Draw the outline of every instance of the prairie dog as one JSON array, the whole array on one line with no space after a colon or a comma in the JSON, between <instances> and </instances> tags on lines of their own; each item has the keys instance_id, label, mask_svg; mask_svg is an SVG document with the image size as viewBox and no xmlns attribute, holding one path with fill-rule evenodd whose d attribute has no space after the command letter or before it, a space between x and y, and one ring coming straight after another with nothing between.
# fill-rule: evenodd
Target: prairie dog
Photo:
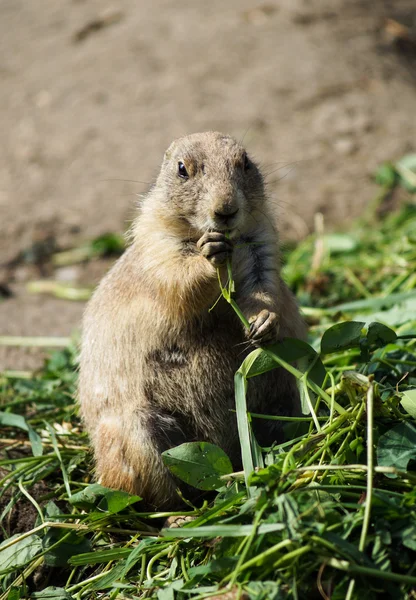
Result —
<instances>
[{"instance_id":1,"label":"prairie dog","mask_svg":"<svg viewBox=\"0 0 416 600\"><path fill-rule=\"evenodd\" d=\"M241 458L234 407L234 374L253 347L288 337L304 338L305 330L294 298L280 277L278 236L274 226L275 219L265 192L262 174L241 145L231 137L214 131L190 135L174 141L166 152L156 182L147 195L132 228L130 245L99 285L85 312L80 366L79 397L82 415L94 449L97 474L102 485L141 495L149 505L159 508L178 506L177 483L164 465L161 456L162 451L188 441L207 441L219 445L229 456L235 468L241 468ZM299 411L298 391L293 377L281 368L252 379L248 391L248 410L270 414L293 414ZM223 298L210 310L220 295L217 268L224 283L227 277L226 262L230 256L236 290L235 299L251 325L247 332L230 306ZM260 445L271 445L280 435L278 421L256 420L255 433Z\"/></svg>"}]
</instances>

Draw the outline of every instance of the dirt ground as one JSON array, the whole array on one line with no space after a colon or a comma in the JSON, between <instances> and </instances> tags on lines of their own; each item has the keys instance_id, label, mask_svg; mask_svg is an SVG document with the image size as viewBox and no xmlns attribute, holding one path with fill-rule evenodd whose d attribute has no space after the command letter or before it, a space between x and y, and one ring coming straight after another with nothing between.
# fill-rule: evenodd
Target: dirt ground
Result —
<instances>
[{"instance_id":1,"label":"dirt ground","mask_svg":"<svg viewBox=\"0 0 416 600\"><path fill-rule=\"evenodd\" d=\"M173 138L190 132L214 129L242 138L251 155L261 162L268 177L271 194L278 199L282 236L300 239L312 229L315 212L323 212L328 228L359 215L377 191L371 176L378 164L416 149L416 8L414 0L370 1L362 0L270 0L152 1L122 0L106 3L101 0L1 0L0 13L0 284L13 295L0 301L0 335L68 335L79 326L83 304L28 294L26 280L42 276L81 279L86 277L85 266L58 274L51 272L42 256L38 267L29 266L39 244L43 252L70 247L107 231L123 231L134 213L135 194L144 193L157 172L163 151ZM30 368L39 363L39 351L0 348L0 368ZM97 268L90 277L97 281L103 269Z\"/></svg>"}]
</instances>

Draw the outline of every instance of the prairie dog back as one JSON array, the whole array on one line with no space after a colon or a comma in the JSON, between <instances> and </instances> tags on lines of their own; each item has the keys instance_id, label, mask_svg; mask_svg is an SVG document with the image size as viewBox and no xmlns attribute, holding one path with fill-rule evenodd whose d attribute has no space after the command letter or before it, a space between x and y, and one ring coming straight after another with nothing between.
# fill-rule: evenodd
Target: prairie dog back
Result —
<instances>
[{"instance_id":1,"label":"prairie dog back","mask_svg":"<svg viewBox=\"0 0 416 600\"><path fill-rule=\"evenodd\" d=\"M175 507L180 503L176 490L178 484L163 465L161 452L186 441L209 441L223 447L237 469L241 462L234 408L233 378L244 357L257 345L264 345L285 337L304 338L305 330L294 298L280 277L278 236L273 224L275 219L267 198L261 173L242 146L229 136L214 131L184 137L173 142L165 154L157 181L146 197L131 230L131 244L100 284L88 306L84 318L80 370L79 395L82 415L94 449L97 474L102 484L141 495L147 503L158 508ZM271 414L294 414L300 409L296 381L285 371L278 369L253 380L248 399L250 411ZM219 296L218 273L225 284L227 276L226 263L230 257L236 288L236 301L250 323L250 331L245 331L232 309L223 299L210 311ZM269 445L281 435L277 421L261 421L254 431L261 445Z\"/></svg>"}]
</instances>

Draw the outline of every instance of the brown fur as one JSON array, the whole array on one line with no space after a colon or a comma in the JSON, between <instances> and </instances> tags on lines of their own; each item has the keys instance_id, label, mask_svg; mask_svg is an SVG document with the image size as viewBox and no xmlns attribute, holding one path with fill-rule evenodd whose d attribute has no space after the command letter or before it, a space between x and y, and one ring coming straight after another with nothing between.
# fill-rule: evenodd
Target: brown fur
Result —
<instances>
[{"instance_id":1,"label":"brown fur","mask_svg":"<svg viewBox=\"0 0 416 600\"><path fill-rule=\"evenodd\" d=\"M280 277L278 240L260 172L236 141L219 133L208 132L185 137L173 142L165 155L157 181L146 197L131 232L132 243L98 287L85 312L80 369L79 396L83 419L90 434L95 453L97 474L104 485L139 494L156 507L172 507L177 504L176 483L163 464L160 452L186 441L209 441L219 445L228 453L236 469L241 462L234 408L233 375L253 346L287 337L304 337L304 327L294 299ZM250 381L248 400L249 410L274 414L293 414L300 406L294 379L281 368ZM245 331L232 309L223 299L209 312L219 295L217 267L226 281L226 258L232 255L232 270L236 285L236 301L252 325L249 333ZM260 444L270 444L280 436L277 422L258 421L256 431ZM179 177L178 162L183 162L188 178ZM225 237L225 231L230 231L231 242Z\"/></svg>"}]
</instances>

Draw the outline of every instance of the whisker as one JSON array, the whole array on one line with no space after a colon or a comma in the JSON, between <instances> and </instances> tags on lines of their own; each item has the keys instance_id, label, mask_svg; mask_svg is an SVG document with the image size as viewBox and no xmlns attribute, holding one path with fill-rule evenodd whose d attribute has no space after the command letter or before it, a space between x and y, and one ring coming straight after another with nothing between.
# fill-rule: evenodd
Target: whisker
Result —
<instances>
[{"instance_id":1,"label":"whisker","mask_svg":"<svg viewBox=\"0 0 416 600\"><path fill-rule=\"evenodd\" d=\"M100 179L97 181L106 182L113 182L115 181L129 183L134 183L146 185L150 186L154 184L152 182L148 182L137 180L128 179L116 178L106 178L104 179Z\"/></svg>"},{"instance_id":2,"label":"whisker","mask_svg":"<svg viewBox=\"0 0 416 600\"><path fill-rule=\"evenodd\" d=\"M251 129L251 125L249 125L245 131L243 136L241 140L239 142L242 147L244 144L244 140L247 134L250 130Z\"/></svg>"},{"instance_id":3,"label":"whisker","mask_svg":"<svg viewBox=\"0 0 416 600\"><path fill-rule=\"evenodd\" d=\"M256 207L258 206L254 207L253 212L251 212L248 213L251 217L256 223L257 225L260 224L260 221L256 219L253 213L254 212L257 212L263 215L268 222L273 226L271 227L275 227L275 225L269 215L268 215L258 207Z\"/></svg>"},{"instance_id":4,"label":"whisker","mask_svg":"<svg viewBox=\"0 0 416 600\"><path fill-rule=\"evenodd\" d=\"M248 211L247 209L243 209L249 216L250 217L257 223L255 224L259 224L259 222L254 216L252 213L253 212Z\"/></svg>"},{"instance_id":5,"label":"whisker","mask_svg":"<svg viewBox=\"0 0 416 600\"><path fill-rule=\"evenodd\" d=\"M276 161L272 163L261 163L260 162L259 167L262 173L267 169L276 165L281 165L277 168L283 168L286 166L290 165L294 165L306 162L303 158L298 160L294 160L290 161L284 160L280 161Z\"/></svg>"},{"instance_id":6,"label":"whisker","mask_svg":"<svg viewBox=\"0 0 416 600\"><path fill-rule=\"evenodd\" d=\"M291 206L292 206L292 203L286 200L283 200L274 194L267 193L267 202L268 204L276 206L280 208L281 206L285 204ZM251 198L255 201L264 202L264 198L261 196L252 196Z\"/></svg>"},{"instance_id":7,"label":"whisker","mask_svg":"<svg viewBox=\"0 0 416 600\"><path fill-rule=\"evenodd\" d=\"M263 172L264 177L267 178L268 178L276 172L280 170L285 169L289 167L291 167L288 171L289 173L293 170L295 169L297 163L295 162L291 163L288 163L278 167L272 170L267 172Z\"/></svg>"}]
</instances>

